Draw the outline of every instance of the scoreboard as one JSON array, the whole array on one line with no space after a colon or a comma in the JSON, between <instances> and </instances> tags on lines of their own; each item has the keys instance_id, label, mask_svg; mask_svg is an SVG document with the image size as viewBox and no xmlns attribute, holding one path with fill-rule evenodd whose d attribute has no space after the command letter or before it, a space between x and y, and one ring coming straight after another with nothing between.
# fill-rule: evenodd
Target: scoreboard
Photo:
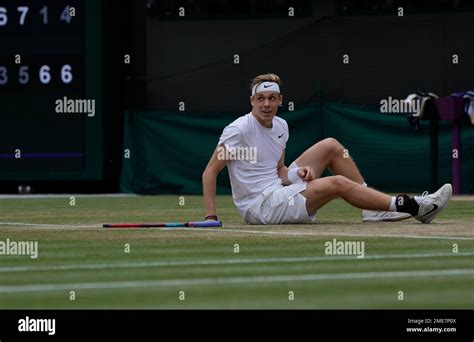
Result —
<instances>
[{"instance_id":1,"label":"scoreboard","mask_svg":"<svg viewBox=\"0 0 474 342\"><path fill-rule=\"evenodd\" d=\"M0 181L80 180L100 180L103 176L103 160L102 123L103 119L102 78L102 61L101 0L0 0Z\"/></svg>"}]
</instances>

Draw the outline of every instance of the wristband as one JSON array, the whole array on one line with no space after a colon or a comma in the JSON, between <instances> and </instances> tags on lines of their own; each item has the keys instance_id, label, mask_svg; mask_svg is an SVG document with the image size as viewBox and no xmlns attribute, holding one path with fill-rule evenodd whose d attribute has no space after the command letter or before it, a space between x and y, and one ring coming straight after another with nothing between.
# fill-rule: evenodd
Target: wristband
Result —
<instances>
[{"instance_id":1,"label":"wristband","mask_svg":"<svg viewBox=\"0 0 474 342\"><path fill-rule=\"evenodd\" d=\"M291 184L294 184L299 182L303 182L303 180L297 174L299 168L293 168L289 170L288 169L288 173L287 177Z\"/></svg>"}]
</instances>

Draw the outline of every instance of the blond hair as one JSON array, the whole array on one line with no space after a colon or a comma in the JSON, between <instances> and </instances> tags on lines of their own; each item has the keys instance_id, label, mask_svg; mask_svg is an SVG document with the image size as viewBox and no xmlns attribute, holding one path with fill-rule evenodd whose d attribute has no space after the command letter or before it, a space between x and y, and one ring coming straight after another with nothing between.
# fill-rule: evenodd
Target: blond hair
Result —
<instances>
[{"instance_id":1,"label":"blond hair","mask_svg":"<svg viewBox=\"0 0 474 342\"><path fill-rule=\"evenodd\" d=\"M266 73L268 74L264 74L256 76L251 82L250 89L252 90L254 86L260 83L265 82L274 82L278 84L280 87L282 84L282 82L279 76L275 74L271 73Z\"/></svg>"}]
</instances>

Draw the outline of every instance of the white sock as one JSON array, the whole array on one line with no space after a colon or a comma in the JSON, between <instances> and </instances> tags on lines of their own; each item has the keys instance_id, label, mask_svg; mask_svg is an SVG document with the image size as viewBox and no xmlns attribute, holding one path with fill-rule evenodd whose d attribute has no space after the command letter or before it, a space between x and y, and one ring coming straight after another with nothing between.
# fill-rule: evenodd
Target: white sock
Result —
<instances>
[{"instance_id":1,"label":"white sock","mask_svg":"<svg viewBox=\"0 0 474 342\"><path fill-rule=\"evenodd\" d=\"M414 198L418 205L421 205L422 203L422 197L420 196L414 196Z\"/></svg>"},{"instance_id":2,"label":"white sock","mask_svg":"<svg viewBox=\"0 0 474 342\"><path fill-rule=\"evenodd\" d=\"M390 205L389 210L390 211L395 211L397 210L396 205L396 197L392 196Z\"/></svg>"}]
</instances>

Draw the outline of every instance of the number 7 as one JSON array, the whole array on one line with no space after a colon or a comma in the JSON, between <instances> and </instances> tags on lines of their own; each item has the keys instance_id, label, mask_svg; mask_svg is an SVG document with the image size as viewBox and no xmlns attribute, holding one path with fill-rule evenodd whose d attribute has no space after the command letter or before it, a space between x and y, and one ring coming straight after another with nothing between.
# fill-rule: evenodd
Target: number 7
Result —
<instances>
[{"instance_id":1,"label":"number 7","mask_svg":"<svg viewBox=\"0 0 474 342\"><path fill-rule=\"evenodd\" d=\"M26 15L29 9L29 7L25 6L18 6L17 9L20 13L21 11L20 19L19 21L20 25L24 25Z\"/></svg>"}]
</instances>

